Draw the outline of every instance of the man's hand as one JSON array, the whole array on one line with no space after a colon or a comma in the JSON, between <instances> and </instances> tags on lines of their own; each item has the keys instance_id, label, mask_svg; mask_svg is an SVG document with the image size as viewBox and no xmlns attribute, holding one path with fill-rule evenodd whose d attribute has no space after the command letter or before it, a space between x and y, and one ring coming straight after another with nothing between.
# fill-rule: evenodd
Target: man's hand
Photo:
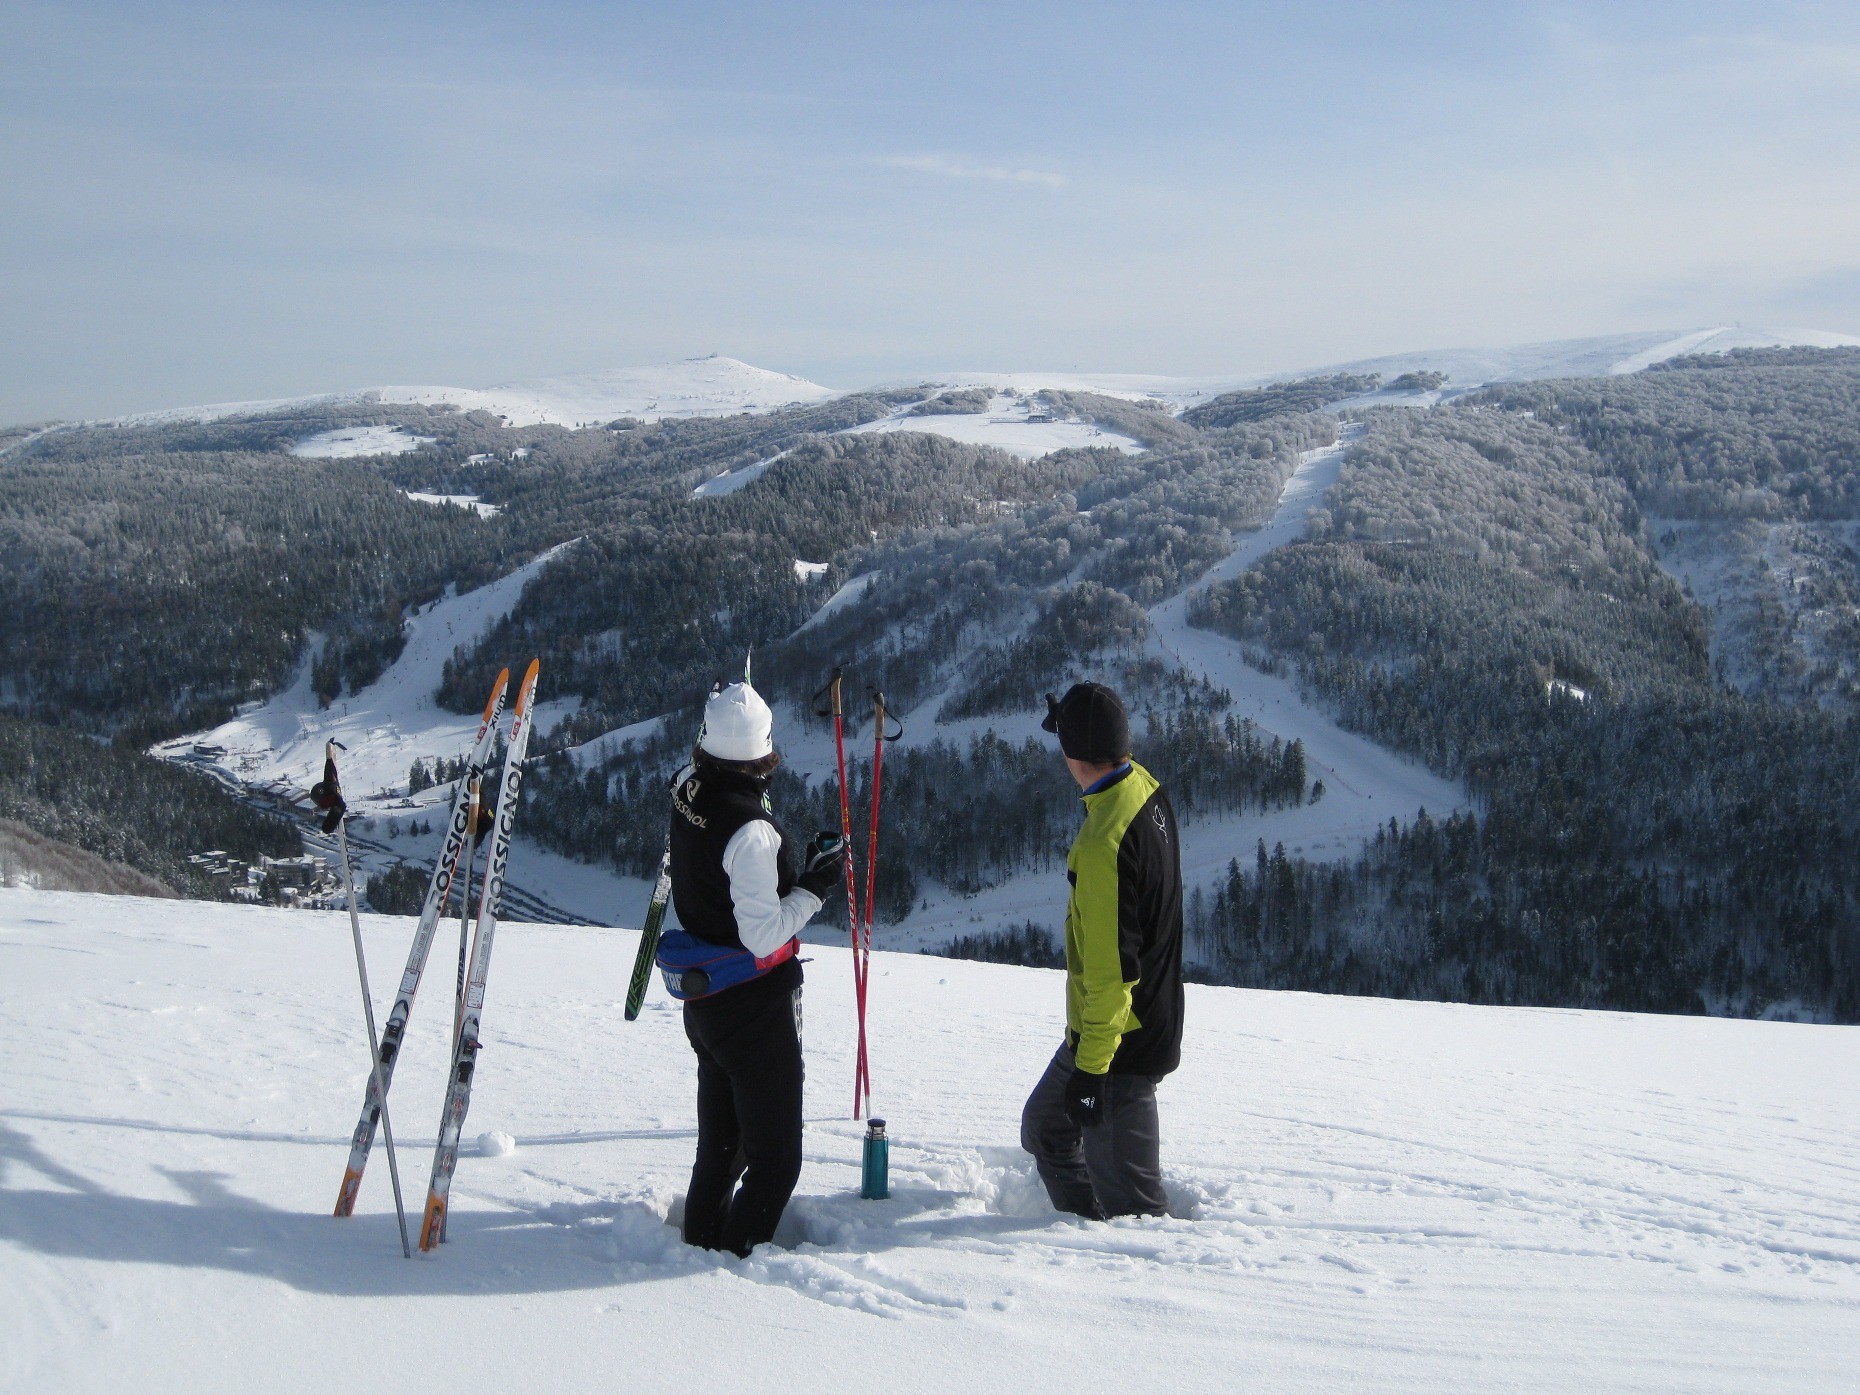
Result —
<instances>
[{"instance_id":1,"label":"man's hand","mask_svg":"<svg viewBox=\"0 0 1860 1395\"><path fill-rule=\"evenodd\" d=\"M1082 1128L1092 1128L1102 1120L1105 1106L1105 1088L1108 1082L1107 1076L1102 1074L1094 1075L1075 1066L1069 1078L1065 1096L1065 1112L1072 1122Z\"/></svg>"},{"instance_id":2,"label":"man's hand","mask_svg":"<svg viewBox=\"0 0 1860 1395\"><path fill-rule=\"evenodd\" d=\"M844 871L846 848L844 839L837 833L824 832L817 835L808 848L802 871L795 882L798 886L824 902L827 893L840 881Z\"/></svg>"}]
</instances>

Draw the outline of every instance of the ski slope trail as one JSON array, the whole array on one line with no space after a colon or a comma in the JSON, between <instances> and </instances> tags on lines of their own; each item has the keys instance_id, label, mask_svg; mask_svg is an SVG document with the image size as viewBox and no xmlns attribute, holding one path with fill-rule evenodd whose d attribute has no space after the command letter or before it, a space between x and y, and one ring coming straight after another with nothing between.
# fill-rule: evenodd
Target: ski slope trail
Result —
<instances>
[{"instance_id":1,"label":"ski slope trail","mask_svg":"<svg viewBox=\"0 0 1860 1395\"><path fill-rule=\"evenodd\" d=\"M402 1259L385 1174L368 1178L352 1220L327 1216L368 1065L345 916L0 889L0 1306L0 1388L110 1393L349 1389L363 1372L425 1386L436 1362L478 1390L849 1392L1077 1392L1081 1372L1125 1372L1118 1385L1179 1391L1851 1392L1860 1346L1860 1126L1851 1105L1860 1039L1855 1028L1408 1003L1189 987L1184 1067L1159 1090L1171 1217L1092 1224L1054 1214L1017 1143L1019 1106L1056 1043L1064 1002L1059 973L878 953L872 964L874 1102L892 1123L892 1200L857 1200L858 1127L846 1118L855 1034L845 950L811 948L807 1002L808 1127L803 1175L777 1242L743 1261L685 1249L672 1226L692 1156L695 1070L678 1014L655 983L639 1023L620 1021L633 931L504 926L486 997L484 1050L456 1182L449 1244L430 1258ZM448 1016L442 987L412 1020L394 1088L397 1137L416 1193L437 1124ZM364 938L376 966L404 955L412 920L365 917Z\"/></svg>"},{"instance_id":2,"label":"ski slope trail","mask_svg":"<svg viewBox=\"0 0 1860 1395\"><path fill-rule=\"evenodd\" d=\"M349 806L358 813L374 813L387 806L444 819L451 786L437 787L410 801L405 796L410 767L416 759L456 758L470 748L479 714L446 712L435 700L445 665L456 650L471 646L515 606L524 588L573 542L559 545L502 578L464 594L450 594L408 618L404 649L391 666L369 687L322 706L311 688L311 661L307 656L291 686L219 727L156 746L152 754L211 766L238 784L275 789L292 797L300 796L319 777L325 741L335 739L346 745L345 791L354 790ZM538 731L546 732L577 704L557 701L538 705Z\"/></svg>"},{"instance_id":3,"label":"ski slope trail","mask_svg":"<svg viewBox=\"0 0 1860 1395\"><path fill-rule=\"evenodd\" d=\"M1422 808L1439 817L1464 805L1465 797L1456 785L1361 735L1347 731L1300 694L1294 681L1264 672L1247 663L1241 646L1223 635L1188 624L1190 597L1211 585L1237 577L1275 549L1303 538L1312 511L1336 483L1345 456L1362 431L1348 424L1338 444L1303 454L1294 475L1285 483L1274 516L1262 529L1243 537L1232 553L1182 592L1149 610L1152 650L1192 675L1203 676L1233 693L1235 713L1285 741L1303 741L1310 780L1323 780L1327 794L1320 803L1248 820L1230 820L1184 828L1184 869L1205 871L1208 832L1216 829L1224 842L1232 840L1223 823L1266 824L1289 847L1315 858L1348 855L1391 818L1410 819Z\"/></svg>"}]
</instances>

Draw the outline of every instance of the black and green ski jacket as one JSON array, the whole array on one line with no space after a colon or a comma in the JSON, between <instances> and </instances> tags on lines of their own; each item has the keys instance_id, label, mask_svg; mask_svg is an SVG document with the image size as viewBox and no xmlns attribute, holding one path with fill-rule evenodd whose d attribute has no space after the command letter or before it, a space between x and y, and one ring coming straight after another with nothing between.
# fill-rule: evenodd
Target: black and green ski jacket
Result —
<instances>
[{"instance_id":1,"label":"black and green ski jacket","mask_svg":"<svg viewBox=\"0 0 1860 1395\"><path fill-rule=\"evenodd\" d=\"M1151 773L1133 761L1125 773L1083 797L1086 818L1066 861L1071 891L1066 920L1067 1022L1080 1070L1161 1077L1179 1065L1184 1006L1182 975L1183 909L1177 824L1168 797Z\"/></svg>"}]
</instances>

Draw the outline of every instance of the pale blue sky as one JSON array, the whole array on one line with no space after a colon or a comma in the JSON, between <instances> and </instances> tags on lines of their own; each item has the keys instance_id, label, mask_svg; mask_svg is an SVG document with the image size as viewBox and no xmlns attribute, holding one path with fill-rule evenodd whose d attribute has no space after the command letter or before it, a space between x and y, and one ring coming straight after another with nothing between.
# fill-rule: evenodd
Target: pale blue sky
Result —
<instances>
[{"instance_id":1,"label":"pale blue sky","mask_svg":"<svg viewBox=\"0 0 1860 1395\"><path fill-rule=\"evenodd\" d=\"M1860 332L1860 8L1850 4L758 5L46 5L10 0L0 14L0 420L15 421L395 383L470 385L719 352L846 387L934 368L1065 368L1200 375L1275 370L1407 349L1742 321Z\"/></svg>"}]
</instances>

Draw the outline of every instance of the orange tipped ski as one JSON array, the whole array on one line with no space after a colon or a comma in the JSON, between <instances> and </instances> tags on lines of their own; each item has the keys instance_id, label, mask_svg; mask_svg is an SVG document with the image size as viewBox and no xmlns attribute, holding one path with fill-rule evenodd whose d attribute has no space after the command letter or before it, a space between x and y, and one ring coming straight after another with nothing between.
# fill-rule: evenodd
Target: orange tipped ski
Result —
<instances>
[{"instance_id":1,"label":"orange tipped ski","mask_svg":"<svg viewBox=\"0 0 1860 1395\"><path fill-rule=\"evenodd\" d=\"M383 1095L389 1090L410 1015L438 924L456 879L462 849L468 844L471 821L469 794L490 757L508 685L509 673L507 668L499 674L486 705L478 734L453 799L451 815L396 996L380 1042L380 1088ZM351 1216L379 1121L381 1099L377 1097L375 1076L371 1073L334 1212L337 1217Z\"/></svg>"},{"instance_id":2,"label":"orange tipped ski","mask_svg":"<svg viewBox=\"0 0 1860 1395\"><path fill-rule=\"evenodd\" d=\"M424 1252L435 1248L443 1236L448 1202L447 1197L436 1197L429 1194L420 1239L420 1247Z\"/></svg>"},{"instance_id":3,"label":"orange tipped ski","mask_svg":"<svg viewBox=\"0 0 1860 1395\"><path fill-rule=\"evenodd\" d=\"M532 661L526 672L516 702L499 796L495 805L495 823L478 906L478 916L464 998L464 1010L458 1024L420 1242L421 1250L433 1250L444 1238L450 1188L477 1063L486 980L523 775L523 765L532 723L539 661Z\"/></svg>"}]
</instances>

